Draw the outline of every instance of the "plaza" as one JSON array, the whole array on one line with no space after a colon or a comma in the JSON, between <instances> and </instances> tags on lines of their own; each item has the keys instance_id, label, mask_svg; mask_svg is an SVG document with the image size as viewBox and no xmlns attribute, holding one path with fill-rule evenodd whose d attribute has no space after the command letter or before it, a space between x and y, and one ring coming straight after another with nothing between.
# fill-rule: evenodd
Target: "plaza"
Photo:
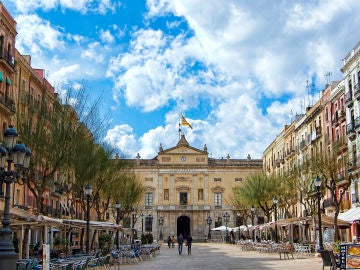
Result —
<instances>
[{"instance_id":1,"label":"plaza","mask_svg":"<svg viewBox=\"0 0 360 270\"><path fill-rule=\"evenodd\" d=\"M185 246L181 256L178 255L177 249L177 245L173 248L169 248L164 243L161 247L160 254L151 260L141 262L138 264L129 264L117 266L112 266L112 269L145 269L170 269L174 270L181 269L223 269L221 270L252 269L257 270L262 269L266 270L275 269L290 269L294 270L306 269L311 270L322 269L322 261L320 257L316 257L314 253L307 256L297 256L294 253L294 259L280 260L279 255L274 253L260 253L256 251L241 251L240 247L236 245L217 243L193 243L192 248L192 254L188 256Z\"/></svg>"}]
</instances>

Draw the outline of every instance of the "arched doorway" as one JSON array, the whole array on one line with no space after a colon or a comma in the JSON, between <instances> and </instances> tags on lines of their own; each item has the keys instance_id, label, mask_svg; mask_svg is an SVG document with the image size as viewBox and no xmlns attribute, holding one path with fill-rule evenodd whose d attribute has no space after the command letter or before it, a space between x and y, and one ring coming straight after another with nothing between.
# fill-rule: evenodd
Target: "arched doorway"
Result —
<instances>
[{"instance_id":1,"label":"arched doorway","mask_svg":"<svg viewBox=\"0 0 360 270\"><path fill-rule=\"evenodd\" d=\"M188 216L184 216L184 215L177 218L177 236L181 235L180 234L180 233L185 237L190 234L190 218Z\"/></svg>"}]
</instances>

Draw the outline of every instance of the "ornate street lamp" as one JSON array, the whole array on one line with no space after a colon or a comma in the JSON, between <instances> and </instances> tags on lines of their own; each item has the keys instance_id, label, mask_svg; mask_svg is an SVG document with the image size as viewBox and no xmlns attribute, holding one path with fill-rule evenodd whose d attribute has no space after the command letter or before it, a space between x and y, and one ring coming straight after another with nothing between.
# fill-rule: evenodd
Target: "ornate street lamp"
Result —
<instances>
[{"instance_id":1,"label":"ornate street lamp","mask_svg":"<svg viewBox=\"0 0 360 270\"><path fill-rule=\"evenodd\" d=\"M158 220L158 225L159 223L160 229L159 240L162 240L163 236L162 232L163 218L164 217L160 217Z\"/></svg>"},{"instance_id":2,"label":"ornate street lamp","mask_svg":"<svg viewBox=\"0 0 360 270\"><path fill-rule=\"evenodd\" d=\"M2 221L2 227L0 230L0 269L16 270L16 262L18 255L15 251L11 237L12 233L10 226L11 223L10 218L10 189L11 183L18 182L22 176L28 172L29 163L30 163L31 152L24 144L20 143L15 144L18 134L11 124L4 134L5 142L5 147L0 146L0 188L5 182L5 190L4 213ZM15 170L12 170L12 162L14 165ZM2 191L0 195L3 195Z\"/></svg>"},{"instance_id":3,"label":"ornate street lamp","mask_svg":"<svg viewBox=\"0 0 360 270\"><path fill-rule=\"evenodd\" d=\"M135 221L136 213L134 209L132 211L132 244L134 244L134 231Z\"/></svg>"},{"instance_id":4,"label":"ornate street lamp","mask_svg":"<svg viewBox=\"0 0 360 270\"><path fill-rule=\"evenodd\" d=\"M253 227L252 230L252 239L254 243L255 240L255 231L253 225L254 227L254 219L255 209L253 205L252 205L250 209L251 213L252 227Z\"/></svg>"},{"instance_id":5,"label":"ornate street lamp","mask_svg":"<svg viewBox=\"0 0 360 270\"><path fill-rule=\"evenodd\" d=\"M277 224L277 206L278 200L276 196L274 196L273 200L274 208L274 212L275 228L275 241L277 244L278 240Z\"/></svg>"},{"instance_id":6,"label":"ornate street lamp","mask_svg":"<svg viewBox=\"0 0 360 270\"><path fill-rule=\"evenodd\" d=\"M241 216L240 212L237 212L237 217L238 223L237 221L238 231L238 239L240 242L241 235L240 231L241 221Z\"/></svg>"},{"instance_id":7,"label":"ornate street lamp","mask_svg":"<svg viewBox=\"0 0 360 270\"><path fill-rule=\"evenodd\" d=\"M142 234L143 236L144 226L144 213L141 213L142 225Z\"/></svg>"},{"instance_id":8,"label":"ornate street lamp","mask_svg":"<svg viewBox=\"0 0 360 270\"><path fill-rule=\"evenodd\" d=\"M84 192L86 196L87 204L87 217L86 222L87 220L86 227L86 252L87 256L89 252L90 232L90 198L92 193L92 189L91 185L87 184L85 187L85 192Z\"/></svg>"},{"instance_id":9,"label":"ornate street lamp","mask_svg":"<svg viewBox=\"0 0 360 270\"><path fill-rule=\"evenodd\" d=\"M225 222L226 230L226 235L225 240L228 244L229 240L229 237L228 230L227 226L229 221L230 216L226 211L225 214L223 216Z\"/></svg>"},{"instance_id":10,"label":"ornate street lamp","mask_svg":"<svg viewBox=\"0 0 360 270\"><path fill-rule=\"evenodd\" d=\"M119 225L120 221L120 210L121 204L118 200L115 205L117 211L116 224ZM117 229L116 234L116 245L118 251L119 248L119 229Z\"/></svg>"},{"instance_id":11,"label":"ornate street lamp","mask_svg":"<svg viewBox=\"0 0 360 270\"><path fill-rule=\"evenodd\" d=\"M314 178L314 183L317 189L317 201L318 219L318 223L319 231L318 235L319 239L319 246L318 251L320 251L324 250L323 244L322 233L322 227L321 216L320 199L321 192L320 194L321 181L320 177L316 176L315 180Z\"/></svg>"},{"instance_id":12,"label":"ornate street lamp","mask_svg":"<svg viewBox=\"0 0 360 270\"><path fill-rule=\"evenodd\" d=\"M206 221L208 225L208 239L211 239L211 232L210 227L212 223L212 220L210 216L208 216L208 219L207 217Z\"/></svg>"}]
</instances>

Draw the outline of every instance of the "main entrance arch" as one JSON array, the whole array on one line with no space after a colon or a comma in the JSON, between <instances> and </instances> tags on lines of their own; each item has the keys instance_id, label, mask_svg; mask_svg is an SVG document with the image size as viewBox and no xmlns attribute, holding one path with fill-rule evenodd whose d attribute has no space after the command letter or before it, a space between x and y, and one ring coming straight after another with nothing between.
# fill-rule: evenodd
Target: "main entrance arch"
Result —
<instances>
[{"instance_id":1,"label":"main entrance arch","mask_svg":"<svg viewBox=\"0 0 360 270\"><path fill-rule=\"evenodd\" d=\"M190 218L187 216L183 215L177 218L177 235L178 237L181 233L184 237L187 237L190 233Z\"/></svg>"}]
</instances>

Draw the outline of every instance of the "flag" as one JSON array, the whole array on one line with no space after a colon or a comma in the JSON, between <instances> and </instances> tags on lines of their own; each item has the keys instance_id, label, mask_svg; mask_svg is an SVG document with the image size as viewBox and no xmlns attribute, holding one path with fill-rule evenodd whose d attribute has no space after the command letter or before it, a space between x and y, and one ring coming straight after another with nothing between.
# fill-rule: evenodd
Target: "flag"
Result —
<instances>
[{"instance_id":1,"label":"flag","mask_svg":"<svg viewBox=\"0 0 360 270\"><path fill-rule=\"evenodd\" d=\"M192 130L192 127L190 123L185 119L183 115L182 116L181 122L182 126L187 126L191 128Z\"/></svg>"}]
</instances>

